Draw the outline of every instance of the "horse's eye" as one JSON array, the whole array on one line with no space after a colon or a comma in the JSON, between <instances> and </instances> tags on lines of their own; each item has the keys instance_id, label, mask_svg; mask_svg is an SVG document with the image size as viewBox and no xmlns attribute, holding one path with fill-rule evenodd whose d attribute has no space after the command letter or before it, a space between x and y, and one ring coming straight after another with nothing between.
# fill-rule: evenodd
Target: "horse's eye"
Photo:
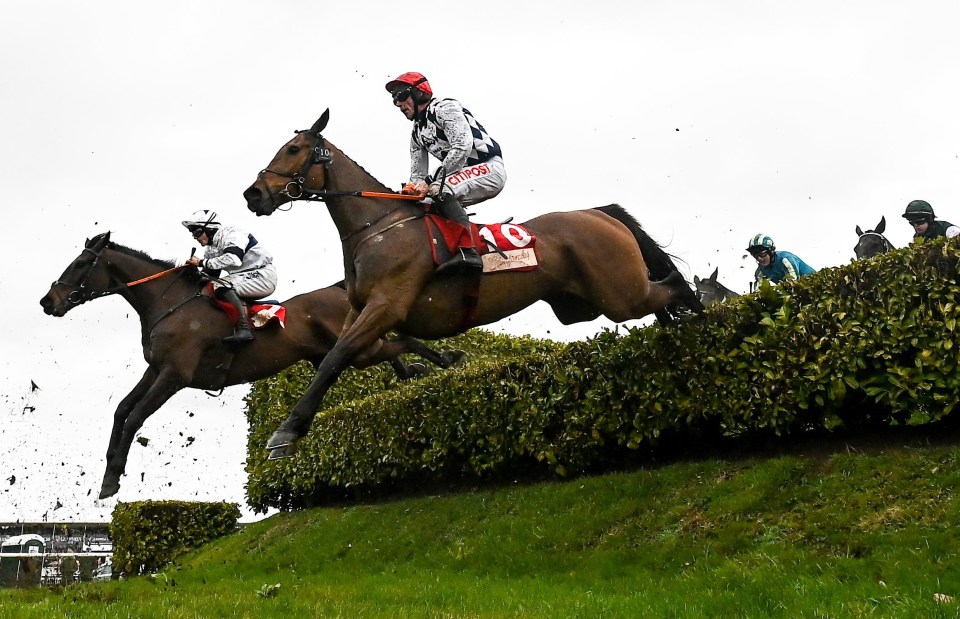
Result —
<instances>
[{"instance_id":1,"label":"horse's eye","mask_svg":"<svg viewBox=\"0 0 960 619\"><path fill-rule=\"evenodd\" d=\"M289 154L294 155L298 154L301 150L299 146L294 145L289 147L288 152Z\"/></svg>"}]
</instances>

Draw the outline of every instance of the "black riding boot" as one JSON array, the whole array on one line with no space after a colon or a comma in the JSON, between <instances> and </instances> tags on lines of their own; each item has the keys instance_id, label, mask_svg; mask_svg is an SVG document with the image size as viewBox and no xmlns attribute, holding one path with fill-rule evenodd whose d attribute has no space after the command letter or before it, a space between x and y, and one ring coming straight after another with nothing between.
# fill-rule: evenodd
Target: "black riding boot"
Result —
<instances>
[{"instance_id":1,"label":"black riding boot","mask_svg":"<svg viewBox=\"0 0 960 619\"><path fill-rule=\"evenodd\" d=\"M235 307L239 313L239 318L235 327L234 334L226 337L221 340L225 343L243 343L252 341L254 338L247 316L246 308L243 302L234 290L230 288L221 288L217 291L220 297Z\"/></svg>"},{"instance_id":2,"label":"black riding boot","mask_svg":"<svg viewBox=\"0 0 960 619\"><path fill-rule=\"evenodd\" d=\"M455 255L437 268L439 272L468 272L483 271L483 261L473 246L457 248ZM438 203L438 210L441 216L453 221L466 229L468 238L472 238L470 224L467 214L454 195L449 193L443 195Z\"/></svg>"}]
</instances>

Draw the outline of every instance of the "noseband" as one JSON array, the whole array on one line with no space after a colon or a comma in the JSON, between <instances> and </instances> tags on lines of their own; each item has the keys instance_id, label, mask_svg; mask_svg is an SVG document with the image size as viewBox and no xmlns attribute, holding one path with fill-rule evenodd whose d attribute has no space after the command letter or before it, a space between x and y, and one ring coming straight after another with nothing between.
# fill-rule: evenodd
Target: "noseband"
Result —
<instances>
[{"instance_id":1,"label":"noseband","mask_svg":"<svg viewBox=\"0 0 960 619\"><path fill-rule=\"evenodd\" d=\"M60 285L68 287L72 289L65 301L69 308L75 307L88 301L115 293L117 289L109 289L101 291L92 291L87 289L87 281L94 270L98 265L104 248L102 246L98 252L86 247L82 250L93 254L94 258L76 284L57 279L51 284L51 288Z\"/></svg>"},{"instance_id":2,"label":"noseband","mask_svg":"<svg viewBox=\"0 0 960 619\"><path fill-rule=\"evenodd\" d=\"M863 241L864 237L879 237L881 244L880 249L878 253L885 253L891 251L894 247L883 234L873 231L866 231L861 236L857 246L859 247Z\"/></svg>"},{"instance_id":3,"label":"noseband","mask_svg":"<svg viewBox=\"0 0 960 619\"><path fill-rule=\"evenodd\" d=\"M325 173L332 160L332 153L324 144L324 139L321 133L314 133L310 130L297 130L297 134L308 134L312 140L312 144L310 148L311 155L305 158L300 170L295 174L281 172L267 168L261 170L257 177L258 181L267 173L290 179L279 194L275 194L266 182L262 183L268 194L270 203L275 209L279 206L276 201L276 195L284 195L292 201L299 200L323 200L323 188L314 190L305 188L305 183L310 169L316 165L323 165Z\"/></svg>"}]
</instances>

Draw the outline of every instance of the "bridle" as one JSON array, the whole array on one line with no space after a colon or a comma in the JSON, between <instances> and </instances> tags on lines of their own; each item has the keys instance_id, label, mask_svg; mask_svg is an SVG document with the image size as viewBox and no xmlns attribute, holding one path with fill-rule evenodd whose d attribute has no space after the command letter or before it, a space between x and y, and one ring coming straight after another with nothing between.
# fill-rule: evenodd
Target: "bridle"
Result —
<instances>
[{"instance_id":1,"label":"bridle","mask_svg":"<svg viewBox=\"0 0 960 619\"><path fill-rule=\"evenodd\" d=\"M76 284L57 279L51 284L51 288L59 285L68 287L72 289L64 302L68 310L92 300L118 293L123 290L164 276L185 269L187 265L171 268L147 277L102 290L88 290L88 280L101 259L103 251L107 248L107 244L103 244L97 251L85 246L82 252L90 252L94 257ZM113 276L108 273L109 278ZM110 265L105 260L105 264Z\"/></svg>"},{"instance_id":2,"label":"bridle","mask_svg":"<svg viewBox=\"0 0 960 619\"><path fill-rule=\"evenodd\" d=\"M895 248L884 235L875 231L867 231L860 235L860 240L857 245L858 248L865 237L879 237L881 244L881 250L877 253L885 253Z\"/></svg>"},{"instance_id":3,"label":"bridle","mask_svg":"<svg viewBox=\"0 0 960 619\"><path fill-rule=\"evenodd\" d=\"M97 298L117 293L122 287L112 288L100 291L89 290L87 281L97 266L102 256L101 255L106 246L104 245L97 251L84 246L83 252L89 252L94 255L94 259L89 264L77 283L72 283L59 279L55 280L51 285L51 288L60 285L68 287L72 289L64 302L67 306L70 309Z\"/></svg>"},{"instance_id":4,"label":"bridle","mask_svg":"<svg viewBox=\"0 0 960 619\"><path fill-rule=\"evenodd\" d=\"M310 130L297 130L297 135L307 133L313 141L310 147L310 156L305 158L298 172L292 174L265 168L258 173L257 180L267 173L289 179L282 191L274 193L267 182L260 183L266 188L270 204L276 210L280 206L277 202L277 196L282 195L292 200L323 201L330 193L321 188L316 190L306 188L305 183L311 168L316 165L322 165L326 173L332 160L332 153L325 145L324 139L321 133ZM352 195L352 192L340 194L340 191L333 195Z\"/></svg>"},{"instance_id":5,"label":"bridle","mask_svg":"<svg viewBox=\"0 0 960 619\"><path fill-rule=\"evenodd\" d=\"M324 138L319 130L296 130L297 135L306 134L311 138L312 142L309 148L310 156L306 157L297 173L288 173L266 168L260 171L257 176L257 181L261 181L264 174L272 174L289 180L280 192L274 193L266 181L260 183L266 190L270 205L276 210L281 210L277 201L277 196L286 196L291 201L317 201L322 202L331 197L359 197L382 198L411 201L419 201L424 196L366 191L349 191L327 190L326 188L310 189L305 186L310 169L317 165L323 165L326 180L333 158L331 150L326 147ZM341 243L361 232L368 230L375 224L391 215L399 209L395 209L386 212L372 222L368 222L360 228L341 237ZM364 238L361 242L408 221L422 217L422 213L389 224Z\"/></svg>"}]
</instances>

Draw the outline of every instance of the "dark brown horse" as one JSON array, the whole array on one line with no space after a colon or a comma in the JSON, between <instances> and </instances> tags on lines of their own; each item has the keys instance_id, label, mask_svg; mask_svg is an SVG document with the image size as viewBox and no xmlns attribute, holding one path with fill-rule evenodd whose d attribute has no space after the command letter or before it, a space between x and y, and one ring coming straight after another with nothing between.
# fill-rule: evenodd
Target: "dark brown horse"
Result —
<instances>
[{"instance_id":1,"label":"dark brown horse","mask_svg":"<svg viewBox=\"0 0 960 619\"><path fill-rule=\"evenodd\" d=\"M189 388L215 390L268 377L303 359L317 365L333 349L350 308L344 287L333 286L294 297L282 303L286 309L285 329L273 324L258 331L253 342L240 346L224 344L219 340L233 331L230 322L202 291L204 281L195 268L174 268L173 264L111 242L109 231L88 240L79 256L74 259L40 302L46 314L59 317L87 301L111 294L122 295L141 317L143 354L149 366L139 382L117 407L107 453L107 462L100 499L116 494L134 436L148 418L179 390ZM391 363L401 378L413 377L426 369L421 364L403 365L400 354L414 353L444 368L460 360L463 351L436 352L413 338L404 336L394 339L377 341L351 360L359 368L386 361ZM154 277L140 285L128 286L131 282Z\"/></svg>"},{"instance_id":2,"label":"dark brown horse","mask_svg":"<svg viewBox=\"0 0 960 619\"><path fill-rule=\"evenodd\" d=\"M713 304L722 302L728 299L739 297L740 295L718 282L718 267L714 271L708 278L702 279L694 275L694 285L701 302L708 307Z\"/></svg>"},{"instance_id":3,"label":"dark brown horse","mask_svg":"<svg viewBox=\"0 0 960 619\"><path fill-rule=\"evenodd\" d=\"M872 257L892 250L896 247L882 234L885 230L885 216L882 216L880 221L876 228L865 232L857 225L855 229L858 236L858 241L854 249L856 260Z\"/></svg>"},{"instance_id":4,"label":"dark brown horse","mask_svg":"<svg viewBox=\"0 0 960 619\"><path fill-rule=\"evenodd\" d=\"M322 361L310 386L267 444L272 458L290 455L293 445L308 432L312 419L325 394L349 362L390 329L420 338L441 338L503 319L540 300L547 302L563 324L592 320L603 315L615 322L639 318L680 302L698 313L704 308L666 253L641 228L639 224L619 206L546 214L523 224L537 239L538 269L487 274L437 274L425 231L423 206L401 199L321 135L329 117L329 109L307 131L300 131L284 145L244 194L249 209L258 215L269 215L286 202L305 199L324 200L341 237L348 297L353 307L336 346Z\"/></svg>"}]
</instances>

